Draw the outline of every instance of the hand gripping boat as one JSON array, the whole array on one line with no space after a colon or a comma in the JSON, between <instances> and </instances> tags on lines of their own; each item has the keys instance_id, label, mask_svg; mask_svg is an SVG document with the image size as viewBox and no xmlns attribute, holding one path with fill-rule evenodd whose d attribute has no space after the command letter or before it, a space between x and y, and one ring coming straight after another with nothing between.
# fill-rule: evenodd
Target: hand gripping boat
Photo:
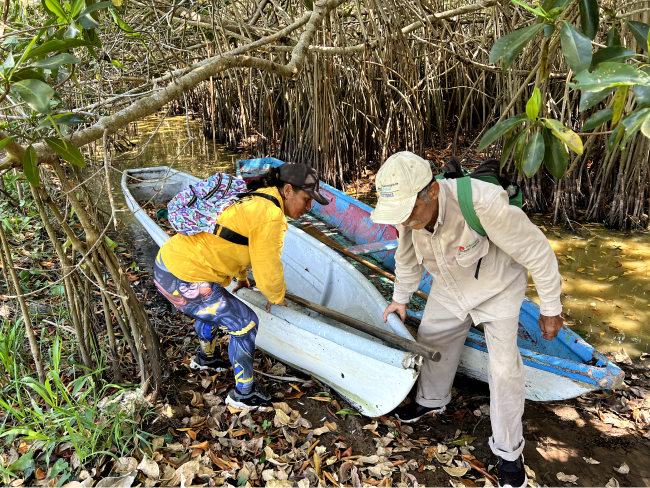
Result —
<instances>
[{"instance_id":1,"label":"hand gripping boat","mask_svg":"<svg viewBox=\"0 0 650 488\"><path fill-rule=\"evenodd\" d=\"M288 307L273 307L272 315L265 311L266 297L250 288L237 291L237 296L253 309L261 321L256 342L257 347L287 364L313 376L330 386L344 397L362 414L375 417L388 413L401 403L417 380L422 357L403 350L311 311L292 304ZM382 315L387 302L375 287L356 269L338 254L295 227L290 225L285 237L282 259L288 292L411 340L412 336L398 318L393 314L384 325ZM199 182L199 178L165 167L125 170L122 180L122 187L128 207L158 245L162 246L170 237L140 206L139 202L166 203L184 187Z\"/></svg>"},{"instance_id":2,"label":"hand gripping boat","mask_svg":"<svg viewBox=\"0 0 650 488\"><path fill-rule=\"evenodd\" d=\"M593 390L619 388L623 382L624 374L620 369L571 330L564 326L556 338L550 342L542 338L538 323L540 313L537 305L526 297L521 308L519 322L518 345L526 370L526 397L531 400L540 401L562 400L576 397ZM388 269L394 270L395 265L394 256L397 245L397 231L393 225L374 224L370 218L372 208L328 185L320 182L321 193L331 202L326 207L315 203L310 213L314 218L336 229L336 233L352 244L347 250L360 255L371 255ZM459 371L470 377L487 382L488 378L487 363L487 347L484 335L480 330L472 328L469 333L460 360ZM272 167L277 166L283 162L273 158L238 161L237 173L245 179L254 179ZM429 273L425 272L419 289L428 294L433 278ZM414 313L409 311L410 315L421 318L422 311Z\"/></svg>"}]
</instances>

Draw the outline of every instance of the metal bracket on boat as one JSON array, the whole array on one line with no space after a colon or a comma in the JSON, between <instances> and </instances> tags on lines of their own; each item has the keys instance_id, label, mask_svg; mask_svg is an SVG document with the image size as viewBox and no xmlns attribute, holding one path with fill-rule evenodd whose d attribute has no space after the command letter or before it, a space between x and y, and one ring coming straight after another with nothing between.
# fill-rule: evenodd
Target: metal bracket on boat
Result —
<instances>
[{"instance_id":1,"label":"metal bracket on boat","mask_svg":"<svg viewBox=\"0 0 650 488\"><path fill-rule=\"evenodd\" d=\"M416 374L419 373L420 368L424 360L423 356L415 354L409 353L405 353L402 361L402 365L404 369L412 369L416 371Z\"/></svg>"}]
</instances>

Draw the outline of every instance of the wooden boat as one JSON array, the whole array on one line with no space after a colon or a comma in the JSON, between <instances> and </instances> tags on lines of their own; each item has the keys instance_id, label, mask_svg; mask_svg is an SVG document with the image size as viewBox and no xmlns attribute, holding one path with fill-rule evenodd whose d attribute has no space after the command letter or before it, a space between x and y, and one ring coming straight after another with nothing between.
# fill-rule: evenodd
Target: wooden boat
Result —
<instances>
[{"instance_id":1,"label":"wooden boat","mask_svg":"<svg viewBox=\"0 0 650 488\"><path fill-rule=\"evenodd\" d=\"M519 321L518 344L526 370L526 397L531 400L542 401L569 399L594 390L619 388L623 382L624 374L620 369L565 325L553 341L543 340L538 323L540 313L537 305L526 297L521 308ZM346 248L353 253L371 255L388 270L394 270L395 265L394 256L397 245L397 232L394 226L373 223L370 217L371 207L328 185L321 182L321 192L331 203L325 207L315 203L310 213L318 220L336 230L330 237L340 236L352 245ZM487 382L488 374L487 367L488 361L485 337L479 329L471 328L460 360L459 371L470 377ZM272 167L277 166L283 162L273 158L238 161L237 173L245 179L254 179ZM433 278L427 271L418 288L428 294ZM410 315L420 318L423 312L409 312Z\"/></svg>"},{"instance_id":2,"label":"wooden boat","mask_svg":"<svg viewBox=\"0 0 650 488\"><path fill-rule=\"evenodd\" d=\"M261 320L256 342L260 349L288 364L315 377L330 386L344 397L361 413L374 417L388 413L401 403L417 380L422 357L403 350L311 311L292 304L288 307L273 307L271 315L265 312L266 298L260 293L251 289L241 289L236 294L254 310ZM355 268L338 254L297 228L290 226L285 238L282 259L288 291L303 298L412 340L412 336L395 315L385 325L381 317L387 302L373 285ZM128 208L160 247L170 237L146 212L139 204L144 201L154 204L166 203L184 187L199 182L199 178L165 167L126 170L121 181Z\"/></svg>"}]
</instances>

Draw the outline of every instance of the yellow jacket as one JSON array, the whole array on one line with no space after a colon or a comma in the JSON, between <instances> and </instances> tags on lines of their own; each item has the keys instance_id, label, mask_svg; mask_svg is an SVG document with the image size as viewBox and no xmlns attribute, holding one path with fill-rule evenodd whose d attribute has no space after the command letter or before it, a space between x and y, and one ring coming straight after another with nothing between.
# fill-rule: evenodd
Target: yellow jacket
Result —
<instances>
[{"instance_id":1,"label":"yellow jacket","mask_svg":"<svg viewBox=\"0 0 650 488\"><path fill-rule=\"evenodd\" d=\"M160 257L171 273L182 280L189 282L215 282L225 286L229 285L234 277L242 280L246 278L248 268L252 266L257 286L271 303L283 302L286 288L281 260L281 255L287 223L283 207L283 201L276 187L259 189L255 192L268 194L277 198L282 209L278 208L272 201L259 197L245 197L225 210L218 219L218 223L248 238L249 246L232 243L212 234L205 232L190 236L176 234L160 248Z\"/></svg>"}]
</instances>

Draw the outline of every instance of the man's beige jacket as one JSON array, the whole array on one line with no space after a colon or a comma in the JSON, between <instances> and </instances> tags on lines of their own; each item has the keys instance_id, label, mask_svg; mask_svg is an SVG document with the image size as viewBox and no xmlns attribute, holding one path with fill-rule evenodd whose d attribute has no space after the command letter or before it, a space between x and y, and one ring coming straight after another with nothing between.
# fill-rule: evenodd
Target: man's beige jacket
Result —
<instances>
[{"instance_id":1,"label":"man's beige jacket","mask_svg":"<svg viewBox=\"0 0 650 488\"><path fill-rule=\"evenodd\" d=\"M440 180L439 215L433 233L425 229L415 230L398 224L399 244L396 253L396 278L393 301L404 304L408 303L412 294L418 287L425 269L434 277L429 294L460 319L465 319L469 313L475 323L518 316L527 285L526 268L530 272L540 298L541 314L553 317L561 313L561 280L556 257L544 234L531 222L522 210L509 204L506 192L500 186L471 179L474 209L488 237L481 236L466 223L459 206L456 180ZM479 258L481 262L477 279L476 274Z\"/></svg>"}]
</instances>

